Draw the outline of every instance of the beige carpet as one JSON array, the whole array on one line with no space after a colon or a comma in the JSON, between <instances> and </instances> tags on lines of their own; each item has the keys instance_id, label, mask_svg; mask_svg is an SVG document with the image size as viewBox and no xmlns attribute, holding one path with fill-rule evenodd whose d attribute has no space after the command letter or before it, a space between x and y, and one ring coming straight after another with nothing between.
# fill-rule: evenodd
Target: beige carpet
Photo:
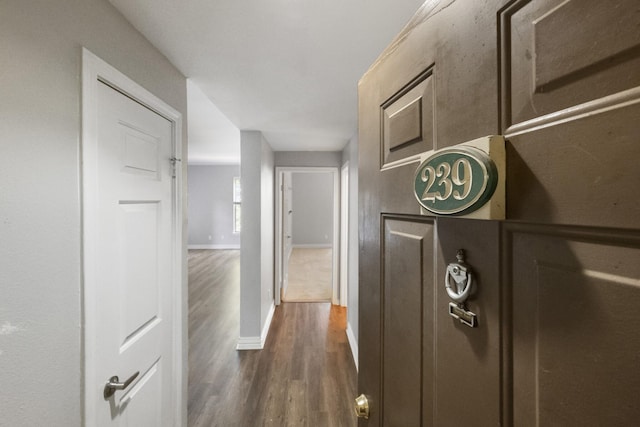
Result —
<instances>
[{"instance_id":1,"label":"beige carpet","mask_svg":"<svg viewBox=\"0 0 640 427\"><path fill-rule=\"evenodd\" d=\"M293 248L289 261L288 287L282 300L289 302L301 302L330 301L332 294L332 249L328 248L317 249L315 248Z\"/></svg>"}]
</instances>

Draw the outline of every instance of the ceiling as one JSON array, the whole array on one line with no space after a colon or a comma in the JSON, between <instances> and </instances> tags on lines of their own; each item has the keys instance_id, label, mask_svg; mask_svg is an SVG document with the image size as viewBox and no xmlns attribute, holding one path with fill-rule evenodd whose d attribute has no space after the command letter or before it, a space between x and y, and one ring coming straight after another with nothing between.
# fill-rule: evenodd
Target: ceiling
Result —
<instances>
[{"instance_id":1,"label":"ceiling","mask_svg":"<svg viewBox=\"0 0 640 427\"><path fill-rule=\"evenodd\" d=\"M260 130L275 151L340 151L357 132L357 81L409 20L425 0L109 0L113 5L188 78L188 107L189 163L236 163L240 160L239 130Z\"/></svg>"}]
</instances>

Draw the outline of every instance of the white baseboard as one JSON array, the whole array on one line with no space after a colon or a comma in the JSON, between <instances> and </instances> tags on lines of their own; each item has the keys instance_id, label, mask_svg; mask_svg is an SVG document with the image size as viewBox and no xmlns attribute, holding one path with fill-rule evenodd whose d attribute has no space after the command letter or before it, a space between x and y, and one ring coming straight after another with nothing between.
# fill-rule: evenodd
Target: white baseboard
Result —
<instances>
[{"instance_id":1,"label":"white baseboard","mask_svg":"<svg viewBox=\"0 0 640 427\"><path fill-rule=\"evenodd\" d=\"M358 370L358 344L356 340L350 323L348 323L346 332L348 340L352 352L357 372Z\"/></svg>"},{"instance_id":2,"label":"white baseboard","mask_svg":"<svg viewBox=\"0 0 640 427\"><path fill-rule=\"evenodd\" d=\"M253 337L239 337L237 345L235 350L259 350L263 349L264 345L260 337L257 336Z\"/></svg>"},{"instance_id":3,"label":"white baseboard","mask_svg":"<svg viewBox=\"0 0 640 427\"><path fill-rule=\"evenodd\" d=\"M235 245L231 244L196 244L192 245L188 245L188 249L240 249L240 245L238 244Z\"/></svg>"},{"instance_id":4,"label":"white baseboard","mask_svg":"<svg viewBox=\"0 0 640 427\"><path fill-rule=\"evenodd\" d=\"M239 337L238 342L236 348L238 350L262 350L264 346L268 334L275 310L275 305L273 301L266 319L265 324L262 330L261 336L249 337Z\"/></svg>"},{"instance_id":5,"label":"white baseboard","mask_svg":"<svg viewBox=\"0 0 640 427\"><path fill-rule=\"evenodd\" d=\"M293 244L292 247L295 248L333 248L333 245L330 243L326 244Z\"/></svg>"}]
</instances>

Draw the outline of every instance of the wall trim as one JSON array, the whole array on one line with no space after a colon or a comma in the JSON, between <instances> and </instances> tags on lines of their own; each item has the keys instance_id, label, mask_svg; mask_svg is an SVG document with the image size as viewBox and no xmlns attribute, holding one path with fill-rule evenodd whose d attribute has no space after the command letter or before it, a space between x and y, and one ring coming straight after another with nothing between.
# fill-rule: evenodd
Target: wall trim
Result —
<instances>
[{"instance_id":1,"label":"wall trim","mask_svg":"<svg viewBox=\"0 0 640 427\"><path fill-rule=\"evenodd\" d=\"M333 248L333 244L329 243L322 243L318 244L292 244L292 248L329 248L329 249Z\"/></svg>"},{"instance_id":2,"label":"wall trim","mask_svg":"<svg viewBox=\"0 0 640 427\"><path fill-rule=\"evenodd\" d=\"M236 350L263 350L268 334L275 310L275 305L273 301L272 301L265 323L260 336L248 337L244 337L240 336L237 343Z\"/></svg>"},{"instance_id":3,"label":"wall trim","mask_svg":"<svg viewBox=\"0 0 640 427\"><path fill-rule=\"evenodd\" d=\"M348 322L346 332L348 340L351 350L355 365L357 372L358 370L358 344L352 329L351 324L352 323Z\"/></svg>"},{"instance_id":4,"label":"wall trim","mask_svg":"<svg viewBox=\"0 0 640 427\"><path fill-rule=\"evenodd\" d=\"M188 249L214 249L229 250L240 249L240 244L190 244L189 246L188 244Z\"/></svg>"}]
</instances>

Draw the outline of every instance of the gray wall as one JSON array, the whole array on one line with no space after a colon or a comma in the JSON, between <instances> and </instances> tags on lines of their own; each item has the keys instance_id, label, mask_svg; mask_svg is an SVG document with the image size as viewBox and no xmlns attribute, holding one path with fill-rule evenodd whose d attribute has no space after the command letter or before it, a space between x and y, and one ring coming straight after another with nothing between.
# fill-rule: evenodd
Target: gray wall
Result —
<instances>
[{"instance_id":1,"label":"gray wall","mask_svg":"<svg viewBox=\"0 0 640 427\"><path fill-rule=\"evenodd\" d=\"M261 316L260 323L261 331L265 326L268 314L274 303L274 298L275 232L275 177L274 154L269 144L260 133L261 139L261 149L262 153L261 170L261 255L260 259L261 269Z\"/></svg>"},{"instance_id":2,"label":"gray wall","mask_svg":"<svg viewBox=\"0 0 640 427\"><path fill-rule=\"evenodd\" d=\"M349 161L349 233L348 242L349 246L348 255L348 305L347 316L348 328L352 331L356 346L353 353L357 355L358 329L359 325L358 321L359 299L359 276L358 271L359 255L358 221L358 138L356 135L343 150L343 163Z\"/></svg>"},{"instance_id":3,"label":"gray wall","mask_svg":"<svg viewBox=\"0 0 640 427\"><path fill-rule=\"evenodd\" d=\"M329 152L285 151L280 152L275 152L275 167L340 167L342 163L342 152Z\"/></svg>"},{"instance_id":4,"label":"gray wall","mask_svg":"<svg viewBox=\"0 0 640 427\"><path fill-rule=\"evenodd\" d=\"M81 138L81 47L84 46L175 108L186 118L186 79L105 0L3 0L0 4L0 56L3 62L0 77L0 122L2 149L0 162L0 312L0 426L80 426L82 417L82 311L80 146ZM186 155L186 119L183 125L183 150Z\"/></svg>"},{"instance_id":5,"label":"gray wall","mask_svg":"<svg viewBox=\"0 0 640 427\"><path fill-rule=\"evenodd\" d=\"M333 211L334 193L333 172L293 172L292 177L292 242L294 246L318 246L331 247L333 240Z\"/></svg>"},{"instance_id":6,"label":"gray wall","mask_svg":"<svg viewBox=\"0 0 640 427\"><path fill-rule=\"evenodd\" d=\"M254 131L241 131L241 178L243 190L243 206L241 242L241 267L240 340L260 337L273 302L274 276L274 154L269 145L260 132Z\"/></svg>"},{"instance_id":7,"label":"gray wall","mask_svg":"<svg viewBox=\"0 0 640 427\"><path fill-rule=\"evenodd\" d=\"M233 234L233 177L240 177L240 165L189 165L188 170L189 208L188 212L189 224L189 235L188 239L189 247L206 248L240 248L240 234Z\"/></svg>"}]
</instances>

